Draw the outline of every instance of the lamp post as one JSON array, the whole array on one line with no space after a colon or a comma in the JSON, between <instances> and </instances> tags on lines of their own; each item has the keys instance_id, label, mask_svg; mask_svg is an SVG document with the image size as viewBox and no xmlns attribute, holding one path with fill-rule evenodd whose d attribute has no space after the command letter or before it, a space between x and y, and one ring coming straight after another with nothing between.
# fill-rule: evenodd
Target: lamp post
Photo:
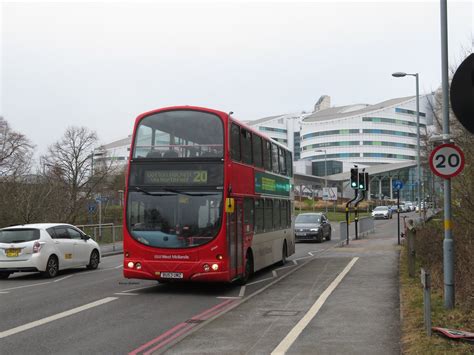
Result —
<instances>
[{"instance_id":1,"label":"lamp post","mask_svg":"<svg viewBox=\"0 0 474 355\"><path fill-rule=\"evenodd\" d=\"M327 154L326 149L319 149L315 151L318 152L324 152L325 160L325 186L327 189ZM327 203L325 203L325 210L326 214L328 212L327 207Z\"/></svg>"},{"instance_id":2,"label":"lamp post","mask_svg":"<svg viewBox=\"0 0 474 355\"><path fill-rule=\"evenodd\" d=\"M417 73L409 74L411 73L396 72L392 74L393 77L397 77L414 76L416 79L416 115L417 137L417 195L420 217L421 215L421 179L420 156L420 135L419 100L419 74Z\"/></svg>"}]
</instances>

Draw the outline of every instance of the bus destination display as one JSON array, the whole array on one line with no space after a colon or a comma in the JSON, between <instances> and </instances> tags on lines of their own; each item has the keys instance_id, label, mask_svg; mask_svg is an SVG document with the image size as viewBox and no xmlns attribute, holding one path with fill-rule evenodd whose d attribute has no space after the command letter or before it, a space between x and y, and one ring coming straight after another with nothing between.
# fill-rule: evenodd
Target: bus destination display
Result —
<instances>
[{"instance_id":1,"label":"bus destination display","mask_svg":"<svg viewBox=\"0 0 474 355\"><path fill-rule=\"evenodd\" d=\"M148 170L144 172L144 184L157 185L192 185L207 184L208 180L208 174L206 170Z\"/></svg>"}]
</instances>

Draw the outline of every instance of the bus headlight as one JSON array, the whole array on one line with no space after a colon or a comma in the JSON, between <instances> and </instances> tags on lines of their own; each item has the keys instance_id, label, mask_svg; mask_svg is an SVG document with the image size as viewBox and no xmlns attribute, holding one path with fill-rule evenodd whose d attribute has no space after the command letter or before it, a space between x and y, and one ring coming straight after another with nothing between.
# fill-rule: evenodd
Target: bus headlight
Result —
<instances>
[{"instance_id":1,"label":"bus headlight","mask_svg":"<svg viewBox=\"0 0 474 355\"><path fill-rule=\"evenodd\" d=\"M137 270L140 270L142 267L140 263L136 263L136 265L135 265Z\"/></svg>"},{"instance_id":2,"label":"bus headlight","mask_svg":"<svg viewBox=\"0 0 474 355\"><path fill-rule=\"evenodd\" d=\"M203 268L205 272L209 272L210 270L210 266L208 264L204 264L203 267Z\"/></svg>"},{"instance_id":3,"label":"bus headlight","mask_svg":"<svg viewBox=\"0 0 474 355\"><path fill-rule=\"evenodd\" d=\"M134 267L134 263L132 262L130 262L127 264L129 268L133 268Z\"/></svg>"},{"instance_id":4,"label":"bus headlight","mask_svg":"<svg viewBox=\"0 0 474 355\"><path fill-rule=\"evenodd\" d=\"M217 264L212 264L212 267L211 265L212 270L217 271L219 269L219 265Z\"/></svg>"}]
</instances>

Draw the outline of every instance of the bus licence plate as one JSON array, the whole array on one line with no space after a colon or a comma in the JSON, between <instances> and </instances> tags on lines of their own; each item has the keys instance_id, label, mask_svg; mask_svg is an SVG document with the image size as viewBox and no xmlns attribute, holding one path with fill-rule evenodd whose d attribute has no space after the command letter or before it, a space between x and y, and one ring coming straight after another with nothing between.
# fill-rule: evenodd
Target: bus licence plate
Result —
<instances>
[{"instance_id":1,"label":"bus licence plate","mask_svg":"<svg viewBox=\"0 0 474 355\"><path fill-rule=\"evenodd\" d=\"M163 272L159 275L163 278L183 279L183 273L173 272Z\"/></svg>"},{"instance_id":2,"label":"bus licence plate","mask_svg":"<svg viewBox=\"0 0 474 355\"><path fill-rule=\"evenodd\" d=\"M296 236L302 237L306 236L306 233L302 232L298 232L297 231Z\"/></svg>"}]
</instances>

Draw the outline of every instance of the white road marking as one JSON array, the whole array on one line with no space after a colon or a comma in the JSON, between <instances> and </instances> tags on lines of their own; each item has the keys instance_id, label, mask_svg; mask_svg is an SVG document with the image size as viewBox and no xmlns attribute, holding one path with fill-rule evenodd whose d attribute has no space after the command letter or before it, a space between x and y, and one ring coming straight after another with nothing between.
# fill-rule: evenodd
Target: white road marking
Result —
<instances>
[{"instance_id":1,"label":"white road marking","mask_svg":"<svg viewBox=\"0 0 474 355\"><path fill-rule=\"evenodd\" d=\"M222 299L241 299L241 297L237 297L225 296L219 296L215 298Z\"/></svg>"},{"instance_id":2,"label":"white road marking","mask_svg":"<svg viewBox=\"0 0 474 355\"><path fill-rule=\"evenodd\" d=\"M249 283L247 283L247 286L253 285L259 283L270 280L274 279L274 277L270 277L268 278L267 278L256 281Z\"/></svg>"},{"instance_id":3,"label":"white road marking","mask_svg":"<svg viewBox=\"0 0 474 355\"><path fill-rule=\"evenodd\" d=\"M53 321L75 314L85 310L105 304L114 300L119 299L116 297L106 297L106 298L66 311L35 321L4 331L0 333L0 339L34 328Z\"/></svg>"},{"instance_id":4,"label":"white road marking","mask_svg":"<svg viewBox=\"0 0 474 355\"><path fill-rule=\"evenodd\" d=\"M239 293L239 297L243 297L245 293L246 288L245 284L244 286L242 286Z\"/></svg>"},{"instance_id":5,"label":"white road marking","mask_svg":"<svg viewBox=\"0 0 474 355\"><path fill-rule=\"evenodd\" d=\"M123 267L122 263L121 265L117 265L119 266L114 267L114 269L118 269Z\"/></svg>"},{"instance_id":6,"label":"white road marking","mask_svg":"<svg viewBox=\"0 0 474 355\"><path fill-rule=\"evenodd\" d=\"M5 289L1 289L0 291L8 291L18 289L24 288L37 286L42 285L49 284L53 282L54 281L47 281L49 282L44 282L28 285L14 287Z\"/></svg>"},{"instance_id":7,"label":"white road marking","mask_svg":"<svg viewBox=\"0 0 474 355\"><path fill-rule=\"evenodd\" d=\"M133 296L140 295L137 293L126 293L123 292L119 293L114 293L114 295L120 295Z\"/></svg>"},{"instance_id":8,"label":"white road marking","mask_svg":"<svg viewBox=\"0 0 474 355\"><path fill-rule=\"evenodd\" d=\"M297 260L297 259L291 261L296 265L298 265Z\"/></svg>"},{"instance_id":9,"label":"white road marking","mask_svg":"<svg viewBox=\"0 0 474 355\"><path fill-rule=\"evenodd\" d=\"M290 266L286 266L275 269L275 271L282 270L287 268L291 268L295 266L293 265L288 265ZM275 277L277 277L276 273L274 276Z\"/></svg>"},{"instance_id":10,"label":"white road marking","mask_svg":"<svg viewBox=\"0 0 474 355\"><path fill-rule=\"evenodd\" d=\"M355 256L344 269L333 281L328 287L320 296L309 310L303 317L288 334L272 352L271 355L276 355L285 354L286 352L309 323L316 315L323 305L327 299L342 280L350 270L359 258Z\"/></svg>"},{"instance_id":11,"label":"white road marking","mask_svg":"<svg viewBox=\"0 0 474 355\"><path fill-rule=\"evenodd\" d=\"M0 292L0 294L8 294L10 292Z\"/></svg>"},{"instance_id":12,"label":"white road marking","mask_svg":"<svg viewBox=\"0 0 474 355\"><path fill-rule=\"evenodd\" d=\"M158 285L151 285L149 286L148 286L137 288L132 289L128 290L122 291L122 293L126 293L134 291L136 291L149 288L155 287Z\"/></svg>"},{"instance_id":13,"label":"white road marking","mask_svg":"<svg viewBox=\"0 0 474 355\"><path fill-rule=\"evenodd\" d=\"M272 272L273 277L277 277L278 276L276 271L274 269Z\"/></svg>"},{"instance_id":14,"label":"white road marking","mask_svg":"<svg viewBox=\"0 0 474 355\"><path fill-rule=\"evenodd\" d=\"M71 277L75 275L69 275L67 276L66 276L62 278L54 280L53 282L58 282Z\"/></svg>"}]
</instances>

